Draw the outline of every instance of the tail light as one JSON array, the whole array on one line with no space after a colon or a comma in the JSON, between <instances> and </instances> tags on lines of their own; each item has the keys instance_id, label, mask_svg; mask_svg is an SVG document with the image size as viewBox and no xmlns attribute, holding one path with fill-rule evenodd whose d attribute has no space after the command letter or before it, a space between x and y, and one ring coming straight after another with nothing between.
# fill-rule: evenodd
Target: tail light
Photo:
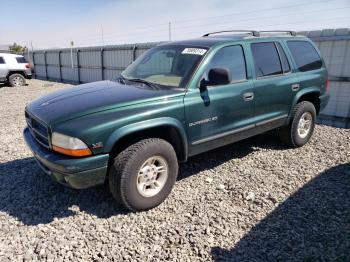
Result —
<instances>
[{"instance_id":1,"label":"tail light","mask_svg":"<svg viewBox=\"0 0 350 262\"><path fill-rule=\"evenodd\" d=\"M325 84L326 88L326 94L328 94L329 90L329 80L327 79Z\"/></svg>"},{"instance_id":2,"label":"tail light","mask_svg":"<svg viewBox=\"0 0 350 262\"><path fill-rule=\"evenodd\" d=\"M29 69L30 68L31 68L30 64L26 64L25 67Z\"/></svg>"}]
</instances>

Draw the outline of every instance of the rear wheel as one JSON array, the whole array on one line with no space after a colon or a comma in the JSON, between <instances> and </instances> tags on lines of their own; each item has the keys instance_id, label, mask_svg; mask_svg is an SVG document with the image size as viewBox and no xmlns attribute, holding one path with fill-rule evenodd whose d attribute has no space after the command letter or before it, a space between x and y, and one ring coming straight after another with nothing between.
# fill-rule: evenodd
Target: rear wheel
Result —
<instances>
[{"instance_id":1,"label":"rear wheel","mask_svg":"<svg viewBox=\"0 0 350 262\"><path fill-rule=\"evenodd\" d=\"M314 130L316 117L316 110L314 105L310 102L306 101L302 101L295 106L292 112L292 118L290 123L288 126L280 128L279 134L281 141L290 146L295 147L300 147L304 145L308 142L312 135Z\"/></svg>"},{"instance_id":2,"label":"rear wheel","mask_svg":"<svg viewBox=\"0 0 350 262\"><path fill-rule=\"evenodd\" d=\"M178 171L178 164L176 154L172 146L165 140L154 138L139 141L128 147L115 158L113 166L111 166L109 174L109 187L112 194L116 200L129 209L133 211L139 211L151 209L164 201L171 191L177 177Z\"/></svg>"},{"instance_id":3,"label":"rear wheel","mask_svg":"<svg viewBox=\"0 0 350 262\"><path fill-rule=\"evenodd\" d=\"M23 75L19 74L13 74L9 76L9 83L12 87L16 87L23 86L26 84L25 77L24 79Z\"/></svg>"}]
</instances>

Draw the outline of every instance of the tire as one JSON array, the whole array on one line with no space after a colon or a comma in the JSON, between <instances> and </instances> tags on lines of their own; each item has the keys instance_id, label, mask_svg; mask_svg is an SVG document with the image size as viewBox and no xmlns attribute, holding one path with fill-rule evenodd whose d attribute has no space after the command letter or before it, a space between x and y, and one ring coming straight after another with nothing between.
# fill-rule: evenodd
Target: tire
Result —
<instances>
[{"instance_id":1,"label":"tire","mask_svg":"<svg viewBox=\"0 0 350 262\"><path fill-rule=\"evenodd\" d=\"M312 135L314 130L316 117L316 110L314 105L310 102L306 101L302 101L296 105L293 109L291 114L292 118L288 126L279 129L279 136L281 141L289 146L296 148L304 145L308 142ZM305 124L304 132L302 132L303 128L301 128L303 123ZM306 124L308 119L310 120L310 125ZM303 120L300 119L303 118Z\"/></svg>"},{"instance_id":2,"label":"tire","mask_svg":"<svg viewBox=\"0 0 350 262\"><path fill-rule=\"evenodd\" d=\"M26 81L22 74L18 74L14 73L16 74L11 74L9 77L9 83L12 87L16 87L23 86L26 84Z\"/></svg>"},{"instance_id":3,"label":"tire","mask_svg":"<svg viewBox=\"0 0 350 262\"><path fill-rule=\"evenodd\" d=\"M153 138L140 141L130 146L114 158L114 163L110 168L108 180L110 191L115 199L121 204L132 211L141 211L148 210L157 206L165 200L170 193L176 180L178 172L178 163L176 154L171 144L164 140L156 138ZM152 170L152 168L166 171L161 171L157 172ZM158 177L154 180L149 177ZM148 178L155 183L147 181Z\"/></svg>"}]
</instances>

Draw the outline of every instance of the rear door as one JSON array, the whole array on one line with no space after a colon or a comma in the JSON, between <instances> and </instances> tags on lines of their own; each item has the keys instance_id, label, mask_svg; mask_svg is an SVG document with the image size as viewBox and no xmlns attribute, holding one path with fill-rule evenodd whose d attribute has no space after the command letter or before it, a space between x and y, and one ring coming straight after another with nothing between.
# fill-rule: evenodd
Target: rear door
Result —
<instances>
[{"instance_id":1,"label":"rear door","mask_svg":"<svg viewBox=\"0 0 350 262\"><path fill-rule=\"evenodd\" d=\"M254 112L257 125L272 123L282 124L287 117L296 92L299 90L299 85L298 80L292 72L290 64L283 47L278 41L273 41L269 42L264 42L252 43L251 46L252 57L255 70L254 88L255 98L255 110Z\"/></svg>"},{"instance_id":2,"label":"rear door","mask_svg":"<svg viewBox=\"0 0 350 262\"><path fill-rule=\"evenodd\" d=\"M327 71L325 67L319 53L316 48L313 44L306 40L287 40L287 45L295 62L297 69L297 75L300 82L300 89L311 87L312 88L314 87L323 91L325 91L325 84L327 77Z\"/></svg>"}]
</instances>

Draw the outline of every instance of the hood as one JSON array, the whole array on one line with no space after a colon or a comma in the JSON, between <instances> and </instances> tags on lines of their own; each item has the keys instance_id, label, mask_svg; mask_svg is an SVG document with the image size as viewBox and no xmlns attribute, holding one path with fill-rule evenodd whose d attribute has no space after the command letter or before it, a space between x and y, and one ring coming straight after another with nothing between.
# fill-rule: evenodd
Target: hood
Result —
<instances>
[{"instance_id":1,"label":"hood","mask_svg":"<svg viewBox=\"0 0 350 262\"><path fill-rule=\"evenodd\" d=\"M159 99L170 95L183 93L183 89L164 89L156 90L146 86L130 85L126 85L111 81L101 81L70 87L39 98L30 103L26 108L27 111L49 125L54 123L71 119L81 116L114 108L124 105L134 104L146 99L159 98Z\"/></svg>"}]
</instances>

